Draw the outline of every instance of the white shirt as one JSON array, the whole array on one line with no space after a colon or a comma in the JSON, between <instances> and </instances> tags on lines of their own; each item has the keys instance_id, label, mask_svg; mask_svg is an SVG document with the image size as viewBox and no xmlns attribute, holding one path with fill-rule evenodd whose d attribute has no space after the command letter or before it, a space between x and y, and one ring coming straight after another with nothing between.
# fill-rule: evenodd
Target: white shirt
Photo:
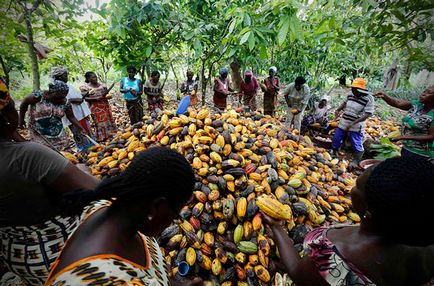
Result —
<instances>
[{"instance_id":1,"label":"white shirt","mask_svg":"<svg viewBox=\"0 0 434 286\"><path fill-rule=\"evenodd\" d=\"M298 91L295 87L295 83L290 83L283 92L284 95L288 95L289 100L292 108L296 108L299 110L301 110L306 107L307 104L310 98L310 90L307 84L306 83L302 85L300 91Z\"/></svg>"},{"instance_id":2,"label":"white shirt","mask_svg":"<svg viewBox=\"0 0 434 286\"><path fill-rule=\"evenodd\" d=\"M88 104L85 100L80 104L71 104L74 116L75 116L78 121L79 121L88 116L91 114ZM67 99L70 100L71 99L82 98L80 91L70 84L68 82L69 90L67 95ZM72 124L68 120L65 115L62 119L63 125L66 127Z\"/></svg>"}]
</instances>

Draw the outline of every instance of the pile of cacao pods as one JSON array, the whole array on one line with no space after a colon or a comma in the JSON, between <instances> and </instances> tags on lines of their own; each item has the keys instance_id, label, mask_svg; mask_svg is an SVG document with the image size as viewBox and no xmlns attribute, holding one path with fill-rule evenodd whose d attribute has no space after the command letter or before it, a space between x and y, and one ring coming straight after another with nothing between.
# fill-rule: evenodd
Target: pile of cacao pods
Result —
<instances>
[{"instance_id":1,"label":"pile of cacao pods","mask_svg":"<svg viewBox=\"0 0 434 286\"><path fill-rule=\"evenodd\" d=\"M395 134L399 133L399 126L396 122L389 120L384 120L379 118L379 117L374 116L367 119L366 126L365 132L371 136L372 138L377 139L381 137L389 137L393 138ZM389 134L393 134L390 137Z\"/></svg>"},{"instance_id":2,"label":"pile of cacao pods","mask_svg":"<svg viewBox=\"0 0 434 286\"><path fill-rule=\"evenodd\" d=\"M350 191L354 183L354 178L347 170L348 161L333 159L327 150L315 147L308 136L299 136L271 117L258 114L240 114L233 110L220 114L213 114L208 109L190 110L188 115L175 116L171 111L165 111L155 118L145 116L143 121L118 132L117 136L105 145L96 146L87 156L87 163L96 177L114 176L126 168L137 153L153 145L167 146L184 155L195 171L196 182L193 197L180 212L180 219L160 234L159 241L167 262L171 267L171 275L176 276L178 263L185 260L190 266L190 274L202 277L210 285L289 285L289 279L278 272L278 251L271 237L271 230L263 221L261 211L272 217L283 220L289 233L299 248L306 233L312 228L333 223L356 223L360 221L359 216L351 211Z\"/></svg>"}]
</instances>

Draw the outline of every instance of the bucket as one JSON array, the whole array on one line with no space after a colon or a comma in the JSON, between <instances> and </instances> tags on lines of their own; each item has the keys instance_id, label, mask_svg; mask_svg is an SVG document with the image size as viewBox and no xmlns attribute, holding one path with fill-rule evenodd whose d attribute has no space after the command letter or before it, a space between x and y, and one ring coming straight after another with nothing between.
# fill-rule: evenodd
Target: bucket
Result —
<instances>
[{"instance_id":1,"label":"bucket","mask_svg":"<svg viewBox=\"0 0 434 286\"><path fill-rule=\"evenodd\" d=\"M363 160L359 162L359 166L363 169L365 170L371 166L378 163L382 162L382 160L372 159L365 159L367 160Z\"/></svg>"},{"instance_id":2,"label":"bucket","mask_svg":"<svg viewBox=\"0 0 434 286\"><path fill-rule=\"evenodd\" d=\"M186 276L188 274L190 266L189 266L187 262L183 261L182 261L178 263L178 274L181 276Z\"/></svg>"}]
</instances>

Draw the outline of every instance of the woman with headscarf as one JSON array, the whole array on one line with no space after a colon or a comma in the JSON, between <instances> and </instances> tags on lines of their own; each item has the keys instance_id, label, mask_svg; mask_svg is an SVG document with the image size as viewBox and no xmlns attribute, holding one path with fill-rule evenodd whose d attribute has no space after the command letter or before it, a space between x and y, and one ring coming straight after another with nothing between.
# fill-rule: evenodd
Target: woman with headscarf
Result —
<instances>
[{"instance_id":1,"label":"woman with headscarf","mask_svg":"<svg viewBox=\"0 0 434 286\"><path fill-rule=\"evenodd\" d=\"M216 77L214 81L214 89L213 87L214 93L213 98L214 106L219 109L223 110L226 108L227 104L227 97L229 93L229 92L233 92L233 90L230 86L230 83L228 77L228 69L226 68L220 68L219 71L219 77Z\"/></svg>"},{"instance_id":2,"label":"woman with headscarf","mask_svg":"<svg viewBox=\"0 0 434 286\"><path fill-rule=\"evenodd\" d=\"M313 128L316 124L316 128L317 127L327 128L328 124L328 113L330 109L330 107L328 104L328 98L327 96L323 96L320 100L319 102L315 102L314 108L313 112L303 117L302 125L308 127L312 126Z\"/></svg>"},{"instance_id":3,"label":"woman with headscarf","mask_svg":"<svg viewBox=\"0 0 434 286\"><path fill-rule=\"evenodd\" d=\"M256 111L256 96L257 92L259 89L259 85L257 80L252 71L248 70L245 73L244 78L241 82L240 84L239 91L239 96L242 97L244 108L249 108L249 110L253 112Z\"/></svg>"},{"instance_id":4,"label":"woman with headscarf","mask_svg":"<svg viewBox=\"0 0 434 286\"><path fill-rule=\"evenodd\" d=\"M269 77L266 78L261 86L264 93L264 98L263 102L264 106L264 114L274 116L275 108L277 104L277 96L280 88L279 85L279 79L276 75L277 71L277 67L273 66L269 68Z\"/></svg>"},{"instance_id":5,"label":"woman with headscarf","mask_svg":"<svg viewBox=\"0 0 434 286\"><path fill-rule=\"evenodd\" d=\"M110 138L116 134L117 129L113 118L108 100L106 96L108 95L109 91L105 85L98 82L98 79L95 73L90 71L85 73L85 80L86 84L81 86L80 89L81 92L86 101L89 102L95 124L95 136L97 141L101 142ZM114 86L112 85L110 89Z\"/></svg>"},{"instance_id":6,"label":"woman with headscarf","mask_svg":"<svg viewBox=\"0 0 434 286\"><path fill-rule=\"evenodd\" d=\"M69 88L68 93L66 98L71 105L72 110L75 117L86 132L87 133L82 133L80 129L70 122L67 117L63 117L62 121L65 126L69 127L73 135L78 151L87 151L94 144L84 135L86 134L92 136L90 115L92 115L87 102L83 98L79 90L78 91L75 87L68 83L68 70L62 67L54 67L51 71L51 78L54 80L58 80L63 82L67 84Z\"/></svg>"},{"instance_id":7,"label":"woman with headscarf","mask_svg":"<svg viewBox=\"0 0 434 286\"><path fill-rule=\"evenodd\" d=\"M33 140L58 151L63 151L69 149L69 139L64 129L62 118L65 116L74 127L78 129L83 135L87 132L74 116L70 102L68 102L66 97L68 93L69 89L68 85L62 81L57 80L49 84L49 90L35 93L26 97L22 102L20 106L20 126L22 126L29 106L30 104L30 112L29 116L30 120L29 126L31 137Z\"/></svg>"},{"instance_id":8,"label":"woman with headscarf","mask_svg":"<svg viewBox=\"0 0 434 286\"><path fill-rule=\"evenodd\" d=\"M27 285L37 286L43 284L47 277L51 265L59 254L67 238L79 224L82 209L72 210L69 200L63 200L63 195L67 196L82 189L94 189L98 182L96 178L82 171L57 152L43 145L34 142L17 139L18 114L13 101L5 88L0 81L0 238L0 261L11 271L26 281ZM86 200L92 191L86 192L82 191L79 195L84 205L92 200Z\"/></svg>"}]
</instances>

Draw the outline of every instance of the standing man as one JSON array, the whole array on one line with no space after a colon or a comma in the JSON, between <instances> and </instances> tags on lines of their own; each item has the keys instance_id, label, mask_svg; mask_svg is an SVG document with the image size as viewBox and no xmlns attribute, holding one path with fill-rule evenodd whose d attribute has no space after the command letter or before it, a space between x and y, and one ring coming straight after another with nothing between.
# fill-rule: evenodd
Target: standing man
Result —
<instances>
[{"instance_id":1,"label":"standing man","mask_svg":"<svg viewBox=\"0 0 434 286\"><path fill-rule=\"evenodd\" d=\"M197 81L193 79L194 73L190 70L188 70L186 74L187 78L187 80L186 81L182 83L180 90L183 94L185 96L190 96L190 106L196 107L195 106L197 105L198 101L197 93L198 87L198 83Z\"/></svg>"},{"instance_id":2,"label":"standing man","mask_svg":"<svg viewBox=\"0 0 434 286\"><path fill-rule=\"evenodd\" d=\"M300 131L302 118L303 118L304 112L309 100L310 96L310 90L308 86L304 77L298 76L295 80L295 82L288 85L288 86L283 92L287 106L287 115L285 125L289 128L293 124L293 128Z\"/></svg>"},{"instance_id":3,"label":"standing man","mask_svg":"<svg viewBox=\"0 0 434 286\"><path fill-rule=\"evenodd\" d=\"M252 71L248 70L245 73L244 78L241 82L240 84L239 91L239 96L242 97L243 103L243 105L245 109L247 108L252 112L256 111L256 96L259 89L259 85L257 79L253 75Z\"/></svg>"},{"instance_id":4,"label":"standing man","mask_svg":"<svg viewBox=\"0 0 434 286\"><path fill-rule=\"evenodd\" d=\"M70 84L68 82L68 69L61 67L54 67L51 71L51 77L53 81L58 80L63 82L67 84L69 88L68 93L66 98L71 105L73 113L75 117L88 135L92 137L91 124L91 112L87 102L84 100L82 95L80 91ZM69 127L73 135L78 151L85 151L93 145L87 137L83 134L82 130L79 129L74 125L64 116L62 120L63 125Z\"/></svg>"},{"instance_id":5,"label":"standing man","mask_svg":"<svg viewBox=\"0 0 434 286\"><path fill-rule=\"evenodd\" d=\"M363 139L363 134L365 127L365 120L374 114L374 97L366 90L366 80L362 78L355 78L351 86L351 94L349 94L347 98L338 108L335 112L335 119L339 116L340 111L343 110L342 118L340 119L339 124L332 141L332 153L335 155L347 136L349 137L355 154L353 162L351 163L352 167L356 167L364 154Z\"/></svg>"},{"instance_id":6,"label":"standing man","mask_svg":"<svg viewBox=\"0 0 434 286\"><path fill-rule=\"evenodd\" d=\"M274 116L275 108L277 104L277 96L280 89L279 83L279 79L277 75L277 67L273 66L269 68L269 77L266 78L261 86L264 93L264 98L263 102L264 106L264 114L267 115Z\"/></svg>"},{"instance_id":7,"label":"standing man","mask_svg":"<svg viewBox=\"0 0 434 286\"><path fill-rule=\"evenodd\" d=\"M126 102L127 109L131 124L132 125L142 120L143 114L143 103L141 97L143 91L143 87L142 83L140 79L136 79L135 76L137 73L137 69L131 66L127 68L128 77L121 78L120 87L120 92L124 94L124 98Z\"/></svg>"}]
</instances>

